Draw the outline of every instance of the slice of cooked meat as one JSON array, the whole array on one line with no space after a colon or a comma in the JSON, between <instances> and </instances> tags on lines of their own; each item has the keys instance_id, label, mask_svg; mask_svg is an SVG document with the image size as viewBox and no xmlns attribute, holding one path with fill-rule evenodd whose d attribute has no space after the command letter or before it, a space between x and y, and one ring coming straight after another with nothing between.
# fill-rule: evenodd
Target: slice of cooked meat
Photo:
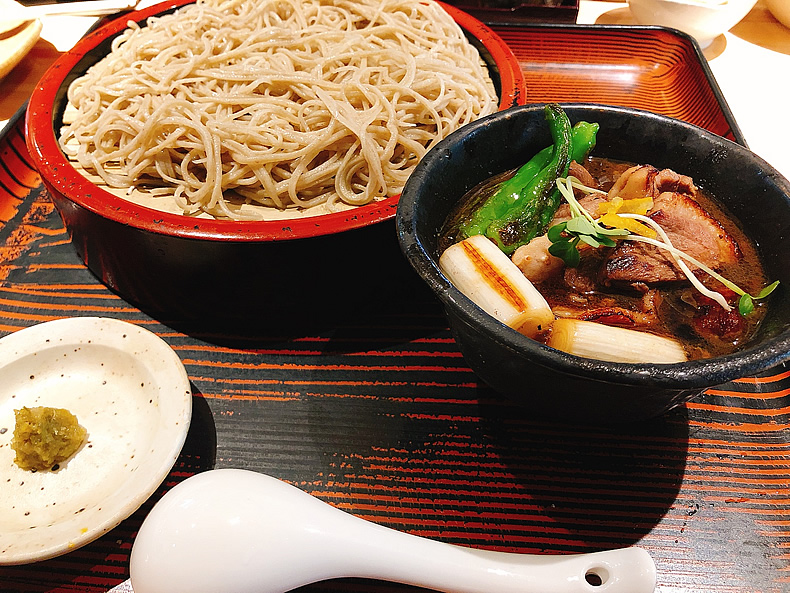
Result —
<instances>
[{"instance_id":1,"label":"slice of cooked meat","mask_svg":"<svg viewBox=\"0 0 790 593\"><path fill-rule=\"evenodd\" d=\"M733 307L730 311L726 311L713 300L703 295L696 295L698 313L693 320L693 325L697 332L708 340L715 337L721 339L731 336L736 336L742 332L746 320L740 314L736 305L739 296L725 287L721 292Z\"/></svg>"},{"instance_id":2,"label":"slice of cooked meat","mask_svg":"<svg viewBox=\"0 0 790 593\"><path fill-rule=\"evenodd\" d=\"M598 206L600 203L608 201L607 196L602 194L589 194L576 198L580 206L594 217L597 216ZM550 224L550 226L569 220L571 218L570 207L567 202L563 202L557 210Z\"/></svg>"},{"instance_id":3,"label":"slice of cooked meat","mask_svg":"<svg viewBox=\"0 0 790 593\"><path fill-rule=\"evenodd\" d=\"M648 314L621 307L600 307L592 309L576 309L566 306L553 308L554 312L557 317L572 318L600 323L606 325L631 328L638 327L646 328L656 324L658 320L657 316L653 314Z\"/></svg>"},{"instance_id":4,"label":"slice of cooked meat","mask_svg":"<svg viewBox=\"0 0 790 593\"><path fill-rule=\"evenodd\" d=\"M719 269L723 264L737 261L742 255L735 239L698 203L687 195L673 192L663 192L654 199L654 206L648 215L664 229L673 245L713 269ZM602 280L607 283L615 282L642 283L648 284L681 280L685 277L668 252L648 244L626 241L613 250L601 268ZM690 262L685 262L693 272L698 267Z\"/></svg>"},{"instance_id":5,"label":"slice of cooked meat","mask_svg":"<svg viewBox=\"0 0 790 593\"><path fill-rule=\"evenodd\" d=\"M568 175L576 178L587 187L598 188L598 182L586 168L575 161L571 161L569 168Z\"/></svg>"},{"instance_id":6,"label":"slice of cooked meat","mask_svg":"<svg viewBox=\"0 0 790 593\"><path fill-rule=\"evenodd\" d=\"M605 257L608 251L606 248L593 249L581 243L579 249L582 257L578 266L573 268L568 267L564 269L563 276L563 281L565 285L571 292L579 294L591 293L600 290L600 270Z\"/></svg>"},{"instance_id":7,"label":"slice of cooked meat","mask_svg":"<svg viewBox=\"0 0 790 593\"><path fill-rule=\"evenodd\" d=\"M647 165L645 166L635 166L628 169L620 175L609 191L608 200L618 196L624 199L632 199L641 198L651 195L652 181L658 171L655 167Z\"/></svg>"},{"instance_id":8,"label":"slice of cooked meat","mask_svg":"<svg viewBox=\"0 0 790 593\"><path fill-rule=\"evenodd\" d=\"M697 189L690 177L678 174L669 169L660 170L650 165L638 165L628 169L619 177L610 190L608 196L609 201L616 196L626 199L633 199L647 197L656 197L665 192L675 192L685 194L692 197L696 195Z\"/></svg>"},{"instance_id":9,"label":"slice of cooked meat","mask_svg":"<svg viewBox=\"0 0 790 593\"><path fill-rule=\"evenodd\" d=\"M601 194L583 194L577 195L578 204L593 216L597 215L599 204L607 201L616 195L626 198L651 196L662 187L675 188L690 193L696 193L696 188L689 177L679 175L668 169L661 171L651 166L635 166L624 172L615 185L621 182L620 189L625 195L611 191L608 196ZM544 236L535 238L528 244L517 249L513 254L512 259L528 279L534 282L542 282L553 276L563 268L564 264L560 259L548 254L548 247L552 243ZM566 282L581 292L592 290L592 286L596 281L589 270L585 273L575 270L566 271ZM568 172L589 187L598 187L597 182L584 167L573 161ZM549 225L554 225L571 219L570 208L567 202L562 202Z\"/></svg>"},{"instance_id":10,"label":"slice of cooked meat","mask_svg":"<svg viewBox=\"0 0 790 593\"><path fill-rule=\"evenodd\" d=\"M673 192L687 195L693 198L697 193L697 189L691 177L679 174L669 169L663 169L653 178L653 197L656 197L665 192Z\"/></svg>"},{"instance_id":11,"label":"slice of cooked meat","mask_svg":"<svg viewBox=\"0 0 790 593\"><path fill-rule=\"evenodd\" d=\"M576 306L570 303L554 306L553 311L557 317L572 318L623 327L649 327L659 323L659 318L657 312L658 302L661 297L657 289L653 289L643 296L639 309L621 307L613 299L601 298L595 298L596 305L591 308L588 303L581 302Z\"/></svg>"},{"instance_id":12,"label":"slice of cooked meat","mask_svg":"<svg viewBox=\"0 0 790 593\"><path fill-rule=\"evenodd\" d=\"M637 165L626 170L618 179L606 195L598 194L576 195L579 205L594 216L597 216L598 206L601 202L609 201L617 196L627 199L650 197L655 198L665 192L675 192L687 195L693 198L698 190L689 176L680 175L669 169L659 170L651 165ZM570 216L570 206L564 201L558 209L551 224L555 224L568 220ZM574 175L581 180L585 173L591 179L582 182L592 187L597 187L597 183L587 170L577 164L581 171L577 170L578 175Z\"/></svg>"}]
</instances>

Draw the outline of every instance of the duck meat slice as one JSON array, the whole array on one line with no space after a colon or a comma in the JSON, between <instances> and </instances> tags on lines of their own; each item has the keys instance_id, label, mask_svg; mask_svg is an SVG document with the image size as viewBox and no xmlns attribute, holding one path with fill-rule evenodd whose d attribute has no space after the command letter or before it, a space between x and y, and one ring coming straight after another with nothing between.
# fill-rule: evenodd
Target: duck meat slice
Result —
<instances>
[{"instance_id":1,"label":"duck meat slice","mask_svg":"<svg viewBox=\"0 0 790 593\"><path fill-rule=\"evenodd\" d=\"M687 195L693 198L698 190L689 176L680 175L669 169L660 170L650 165L636 165L624 171L606 195L595 193L591 194L577 193L576 197L580 206L592 215L596 216L600 204L618 196L624 199L631 199L649 197L655 198L665 192L675 192ZM588 186L597 188L598 184L588 171L573 161L572 168L575 176ZM570 206L564 201L558 209L551 223L553 225L571 219Z\"/></svg>"},{"instance_id":2,"label":"duck meat slice","mask_svg":"<svg viewBox=\"0 0 790 593\"><path fill-rule=\"evenodd\" d=\"M598 188L598 182L586 168L582 165L573 160L569 166L568 176L575 177L579 182L588 187Z\"/></svg>"},{"instance_id":3,"label":"duck meat slice","mask_svg":"<svg viewBox=\"0 0 790 593\"><path fill-rule=\"evenodd\" d=\"M647 328L656 324L657 320L656 316L621 307L602 307L586 310L575 309L568 307L557 307L554 312L557 317L567 317L599 323L605 325L629 328Z\"/></svg>"},{"instance_id":4,"label":"duck meat slice","mask_svg":"<svg viewBox=\"0 0 790 593\"><path fill-rule=\"evenodd\" d=\"M729 289L725 288L720 291L733 307L730 311L726 311L717 303L708 297L701 295L696 295L697 305L697 313L693 319L693 326L698 334L709 340L717 338L724 339L730 336L736 337L742 334L746 322L743 316L739 313L737 306L738 295Z\"/></svg>"},{"instance_id":5,"label":"duck meat slice","mask_svg":"<svg viewBox=\"0 0 790 593\"><path fill-rule=\"evenodd\" d=\"M586 194L581 197L577 197L577 201L580 207L586 211L594 217L598 216L597 215L599 204L608 201L607 195L599 194ZM563 202L557 210L549 226L550 227L556 224L567 221L571 219L571 212L570 207L567 202Z\"/></svg>"},{"instance_id":6,"label":"duck meat slice","mask_svg":"<svg viewBox=\"0 0 790 593\"><path fill-rule=\"evenodd\" d=\"M649 216L662 227L675 247L693 257L714 270L718 270L725 264L734 262L741 258L742 254L736 241L700 204L687 195L674 192L664 192L655 197ZM610 253L601 269L601 279L606 285L616 282L653 284L687 279L669 252L644 243L624 241ZM687 260L688 267L693 271L699 268Z\"/></svg>"},{"instance_id":7,"label":"duck meat slice","mask_svg":"<svg viewBox=\"0 0 790 593\"><path fill-rule=\"evenodd\" d=\"M610 325L629 328L647 328L659 324L659 318L657 312L662 297L658 289L650 289L635 306L627 308L620 305L613 299L597 296L591 298L589 302L581 302L577 304L567 303L553 307L553 311L557 317L572 318Z\"/></svg>"},{"instance_id":8,"label":"duck meat slice","mask_svg":"<svg viewBox=\"0 0 790 593\"><path fill-rule=\"evenodd\" d=\"M608 192L608 200L618 196L624 199L634 199L648 197L655 198L661 194L667 192L681 193L692 197L696 196L697 189L690 177L676 173L670 169L659 170L651 165L638 165L625 170Z\"/></svg>"}]
</instances>

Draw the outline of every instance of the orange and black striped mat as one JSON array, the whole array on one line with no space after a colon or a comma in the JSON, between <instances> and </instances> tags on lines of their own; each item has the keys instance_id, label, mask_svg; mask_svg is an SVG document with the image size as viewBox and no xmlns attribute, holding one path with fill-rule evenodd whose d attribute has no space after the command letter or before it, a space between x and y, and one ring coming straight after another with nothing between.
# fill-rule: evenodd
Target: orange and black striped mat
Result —
<instances>
[{"instance_id":1,"label":"orange and black striped mat","mask_svg":"<svg viewBox=\"0 0 790 593\"><path fill-rule=\"evenodd\" d=\"M159 491L135 514L99 540L59 558L26 566L0 567L0 592L102 592L128 577L128 559L134 535L146 513L163 492L186 477L212 467L244 467L279 477L353 514L396 529L456 544L523 553L585 552L639 544L657 561L659 592L772 593L790 590L790 369L784 368L712 389L692 403L661 418L632 427L574 426L532 418L527 411L501 398L476 379L455 346L437 301L406 268L392 272L402 277L409 299L384 296L362 314L333 318L332 324L272 328L272 332L240 343L222 335L180 331L130 305L98 282L77 258L65 230L28 159L19 118L0 139L0 336L55 318L86 315L110 316L149 328L169 343L184 362L194 388L194 418L183 454ZM533 100L591 100L605 89L607 102L645 108L680 117L740 141L739 133L707 71L687 42L664 31L536 27L498 28L523 61ZM405 591L410 587L346 578L306 588L315 591ZM587 67L598 56L597 70Z\"/></svg>"}]
</instances>

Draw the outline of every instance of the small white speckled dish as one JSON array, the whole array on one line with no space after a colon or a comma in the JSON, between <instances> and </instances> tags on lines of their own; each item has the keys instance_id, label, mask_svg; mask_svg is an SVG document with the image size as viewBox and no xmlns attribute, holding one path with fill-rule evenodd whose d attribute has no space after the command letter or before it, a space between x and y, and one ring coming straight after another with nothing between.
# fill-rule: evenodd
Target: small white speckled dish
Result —
<instances>
[{"instance_id":1,"label":"small white speckled dish","mask_svg":"<svg viewBox=\"0 0 790 593\"><path fill-rule=\"evenodd\" d=\"M119 320L92 317L60 319L23 329L0 339L0 565L23 564L58 556L92 541L118 525L152 495L170 471L183 446L191 418L191 390L188 376L178 356L164 341L150 331ZM17 467L11 443L15 425L14 409L39 406L66 408L89 433L82 447L55 471L30 472Z\"/></svg>"}]
</instances>

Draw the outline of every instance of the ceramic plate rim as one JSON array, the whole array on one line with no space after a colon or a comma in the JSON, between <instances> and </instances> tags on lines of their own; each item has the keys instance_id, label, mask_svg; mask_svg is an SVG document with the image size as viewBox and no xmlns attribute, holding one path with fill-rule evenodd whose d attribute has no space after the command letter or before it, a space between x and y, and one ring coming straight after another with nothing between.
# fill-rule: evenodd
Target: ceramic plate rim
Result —
<instances>
[{"instance_id":1,"label":"ceramic plate rim","mask_svg":"<svg viewBox=\"0 0 790 593\"><path fill-rule=\"evenodd\" d=\"M0 529L0 565L24 564L55 557L74 550L97 539L134 513L159 487L171 470L185 442L192 415L192 391L188 375L179 357L167 343L151 331L128 322L107 317L70 317L42 323L19 330L0 339L0 375L10 376L13 384L14 365L24 370L26 357L41 355L42 361L66 351L85 351L72 358L86 360L109 349L123 360L133 359L148 376L150 385L144 389L128 389L122 393L132 395L123 402L132 406L142 395L152 407L145 409L145 420L157 419L151 448L141 452L137 461L123 465L120 471L116 465L94 479L115 480L113 495L100 501L97 508L86 505L85 517L101 519L90 525L73 520L75 514L66 507L75 502L68 498L69 478L54 482L60 472L24 472L14 464L10 443L13 431L13 408L25 404L24 386L19 401L11 402L12 396L5 397L0 387L0 410L6 432L0 436L3 459L10 460L10 467L6 462L0 463L0 472L8 474L8 482L16 476L29 476L30 480L49 480L47 495L60 501L58 488L67 491L57 512L67 514L36 531L30 529L11 531ZM108 413L116 416L124 408L113 399L87 396L87 400L97 409L97 417L107 418L101 412L102 404ZM14 500L12 495L0 501L0 522ZM57 368L61 378L69 372L67 364ZM141 417L123 414L124 422ZM128 380L137 381L140 375L131 372ZM106 360L98 355L99 366L104 368ZM141 424L131 424L128 432L140 428ZM38 405L47 405L47 392ZM83 477L77 469L71 480ZM36 533L27 542L24 533ZM48 530L53 541L45 541ZM6 426L9 412L12 425ZM79 459L80 451L71 459ZM100 459L104 452L94 454ZM82 371L74 370L75 377Z\"/></svg>"}]
</instances>

